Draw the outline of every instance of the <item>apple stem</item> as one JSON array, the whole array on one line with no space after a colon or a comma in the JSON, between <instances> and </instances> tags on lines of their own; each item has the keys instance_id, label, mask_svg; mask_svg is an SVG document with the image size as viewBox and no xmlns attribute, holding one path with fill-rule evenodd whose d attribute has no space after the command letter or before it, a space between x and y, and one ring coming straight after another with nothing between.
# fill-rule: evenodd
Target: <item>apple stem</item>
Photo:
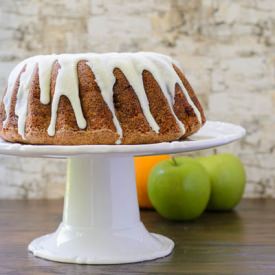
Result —
<instances>
[{"instance_id":1,"label":"apple stem","mask_svg":"<svg viewBox=\"0 0 275 275\"><path fill-rule=\"evenodd\" d=\"M172 157L171 159L173 162L176 167L178 165L176 161L175 157Z\"/></svg>"}]
</instances>

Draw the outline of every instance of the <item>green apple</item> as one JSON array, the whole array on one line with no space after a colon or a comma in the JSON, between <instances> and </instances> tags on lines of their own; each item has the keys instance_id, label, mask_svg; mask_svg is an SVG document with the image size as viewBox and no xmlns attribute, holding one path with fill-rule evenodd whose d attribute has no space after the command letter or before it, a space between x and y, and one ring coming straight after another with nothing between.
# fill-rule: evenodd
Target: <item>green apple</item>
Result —
<instances>
[{"instance_id":1,"label":"green apple","mask_svg":"<svg viewBox=\"0 0 275 275\"><path fill-rule=\"evenodd\" d=\"M198 161L204 166L208 173L210 177L211 185L211 194L207 209L211 210L230 210L234 208L240 201L242 197L244 191L246 180L245 170L243 165L239 158L231 154L219 154L206 157L202 157L195 159Z\"/></svg>"},{"instance_id":2,"label":"green apple","mask_svg":"<svg viewBox=\"0 0 275 275\"><path fill-rule=\"evenodd\" d=\"M152 204L159 214L166 218L173 220L191 220L196 218L202 214L206 207L210 196L210 180L205 168L196 161L190 158L184 157L177 158L162 161L155 166L152 170L149 177L148 192L149 197Z\"/></svg>"}]
</instances>

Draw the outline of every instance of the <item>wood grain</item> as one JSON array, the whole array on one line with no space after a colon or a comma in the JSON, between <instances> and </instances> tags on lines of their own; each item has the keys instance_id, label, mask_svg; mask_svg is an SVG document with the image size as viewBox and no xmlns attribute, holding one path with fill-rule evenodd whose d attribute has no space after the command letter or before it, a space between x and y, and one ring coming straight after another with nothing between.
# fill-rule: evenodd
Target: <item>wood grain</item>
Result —
<instances>
[{"instance_id":1,"label":"wood grain","mask_svg":"<svg viewBox=\"0 0 275 275\"><path fill-rule=\"evenodd\" d=\"M223 213L205 213L201 218L194 222L184 223L167 221L152 211L142 211L142 220L150 231L161 233L170 237L177 243L174 252L168 257L152 261L135 264L115 265L100 265L94 266L56 263L33 257L27 250L27 245L32 239L41 235L55 230L61 219L63 202L59 200L16 201L0 200L0 274L10 275L31 274L79 274L83 275L90 274L275 274L275 200L244 200L236 211Z\"/></svg>"}]
</instances>

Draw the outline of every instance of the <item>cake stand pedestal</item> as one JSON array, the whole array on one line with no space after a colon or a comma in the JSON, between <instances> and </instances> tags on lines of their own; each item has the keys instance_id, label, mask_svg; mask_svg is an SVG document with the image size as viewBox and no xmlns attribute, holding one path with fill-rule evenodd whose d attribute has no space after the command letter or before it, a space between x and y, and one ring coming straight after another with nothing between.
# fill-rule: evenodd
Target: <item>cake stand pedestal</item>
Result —
<instances>
[{"instance_id":1,"label":"cake stand pedestal","mask_svg":"<svg viewBox=\"0 0 275 275\"><path fill-rule=\"evenodd\" d=\"M52 260L64 262L105 264L112 263L123 263L147 260L165 256L172 251L174 244L170 239L156 234L150 234L145 228L140 220L135 186L133 158L121 156L119 157L93 157L95 158L80 157L68 158L66 196L65 194L63 220L56 232L34 240L29 246L29 250L36 256Z\"/></svg>"},{"instance_id":2,"label":"cake stand pedestal","mask_svg":"<svg viewBox=\"0 0 275 275\"><path fill-rule=\"evenodd\" d=\"M65 193L63 220L55 232L33 240L29 246L29 250L36 256L50 260L62 262L85 264L114 264L136 262L155 259L170 254L174 246L173 241L164 236L148 232L140 220L136 191L133 156L184 152L204 149L229 143L241 138L245 134L245 130L239 126L227 123L217 122L208 122L201 130L186 141L145 145L94 145L72 146L26 145L16 144L0 141L0 153L3 154L30 157L45 157L68 158L66 194Z\"/></svg>"}]
</instances>

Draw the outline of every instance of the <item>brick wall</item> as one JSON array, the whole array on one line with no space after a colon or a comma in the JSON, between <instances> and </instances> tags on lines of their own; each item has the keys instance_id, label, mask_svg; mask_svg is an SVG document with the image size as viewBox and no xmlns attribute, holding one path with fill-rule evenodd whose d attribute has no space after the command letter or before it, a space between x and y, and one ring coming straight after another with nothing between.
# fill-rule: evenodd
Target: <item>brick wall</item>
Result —
<instances>
[{"instance_id":1,"label":"brick wall","mask_svg":"<svg viewBox=\"0 0 275 275\"><path fill-rule=\"evenodd\" d=\"M248 134L244 140L218 149L218 151L230 151L239 155L246 165L248 174L247 197L258 197L275 196L275 41L275 2L271 0L254 1L240 0L193 0L141 0L137 1L115 0L58 0L54 1L46 0L1 0L0 9L0 84L3 90L10 70L19 60L32 55L44 53L78 52L135 51L144 50L161 52L172 56L181 62L186 73L197 92L206 110L209 119L238 123L246 127ZM65 162L58 160L36 159L24 159L0 156L0 198L49 198L63 196L65 177Z\"/></svg>"}]
</instances>

